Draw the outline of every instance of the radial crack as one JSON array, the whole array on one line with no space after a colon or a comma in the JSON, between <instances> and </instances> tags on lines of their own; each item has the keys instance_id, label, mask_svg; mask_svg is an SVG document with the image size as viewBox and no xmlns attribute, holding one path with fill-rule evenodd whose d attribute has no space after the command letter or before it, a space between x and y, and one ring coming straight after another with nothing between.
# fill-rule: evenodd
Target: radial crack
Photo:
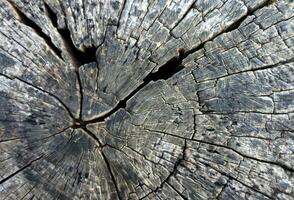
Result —
<instances>
[{"instance_id":1,"label":"radial crack","mask_svg":"<svg viewBox=\"0 0 294 200\"><path fill-rule=\"evenodd\" d=\"M81 125L82 130L83 130L92 138L96 141L98 142L100 148L101 147L103 146L98 137L89 130L83 125Z\"/></svg>"},{"instance_id":2,"label":"radial crack","mask_svg":"<svg viewBox=\"0 0 294 200\"><path fill-rule=\"evenodd\" d=\"M18 170L11 174L1 180L0 181L0 185L7 181L11 178L13 177L24 170L29 167L35 162L41 159L44 155L42 155L37 158L31 161L27 164Z\"/></svg>"},{"instance_id":3,"label":"radial crack","mask_svg":"<svg viewBox=\"0 0 294 200\"><path fill-rule=\"evenodd\" d=\"M62 54L61 50L54 45L50 37L44 33L40 27L32 20L25 15L17 6L12 3L13 2L8 1L12 7L13 9L19 17L20 22L26 25L27 26L32 28L35 32L36 33L42 38L43 38L46 43L55 54L62 60L63 60L62 55L60 54Z\"/></svg>"},{"instance_id":4,"label":"radial crack","mask_svg":"<svg viewBox=\"0 0 294 200\"><path fill-rule=\"evenodd\" d=\"M208 81L220 79L228 77L239 74L241 74L249 72L255 72L269 69L273 69L282 65L284 65L294 63L294 57L292 57L292 58L281 61L274 64L262 66L261 67L253 68L245 70L240 70L242 71L235 72L220 76L203 80L201 81L197 81L197 79L193 73L192 74L194 78L195 82L200 83L206 82ZM270 113L273 114L275 113ZM268 114L267 112L266 114Z\"/></svg>"},{"instance_id":5,"label":"radial crack","mask_svg":"<svg viewBox=\"0 0 294 200\"><path fill-rule=\"evenodd\" d=\"M52 97L58 101L64 108L68 113L73 120L75 118L71 111L70 110L67 106L60 98L53 94L37 86L33 85L33 84L26 81L18 77L13 76L12 78L4 74L0 73L0 76L2 76L6 78L11 80L16 79L21 82L25 84L34 88L35 89L47 94L48 95Z\"/></svg>"},{"instance_id":6,"label":"radial crack","mask_svg":"<svg viewBox=\"0 0 294 200\"><path fill-rule=\"evenodd\" d=\"M180 190L179 192L174 186L167 182L167 186L168 184L175 192L181 196L181 198L185 200L190 200L186 197L181 193L180 194Z\"/></svg>"},{"instance_id":7,"label":"radial crack","mask_svg":"<svg viewBox=\"0 0 294 200\"><path fill-rule=\"evenodd\" d=\"M85 124L95 123L104 121L107 118L113 114L117 111L122 108L126 108L126 104L128 100L129 100L133 97L143 88L151 82L151 81L166 80L171 77L175 74L183 69L185 67L182 65L182 61L184 58L184 51L185 50L181 49L178 51L179 55L179 56L174 57L165 64L163 66L159 67L159 71L148 74L143 80L143 83L141 84L135 89L127 96L124 99L120 100L116 106L106 114L88 121L84 121Z\"/></svg>"},{"instance_id":8,"label":"radial crack","mask_svg":"<svg viewBox=\"0 0 294 200\"><path fill-rule=\"evenodd\" d=\"M151 131L159 132L167 135L175 137L180 139L193 141L205 144L219 147L228 149L240 155L245 158L251 159L260 162L275 165L280 167L287 171L291 172L292 174L294 171L294 169L284 164L272 161L264 160L249 156L249 155L244 154L233 148L228 146L223 145L210 142L202 140L191 138L193 139L189 139L178 135L172 134L168 132L160 131L151 130L149 129Z\"/></svg>"},{"instance_id":9,"label":"radial crack","mask_svg":"<svg viewBox=\"0 0 294 200\"><path fill-rule=\"evenodd\" d=\"M115 187L116 192L119 199L120 200L122 200L122 196L121 198L118 186L118 182L117 184L115 177L113 173L109 162L107 158L103 152L102 150L101 153L101 154L106 164L107 168L109 172L113 183Z\"/></svg>"},{"instance_id":10,"label":"radial crack","mask_svg":"<svg viewBox=\"0 0 294 200\"><path fill-rule=\"evenodd\" d=\"M81 81L80 74L78 69L76 69L76 74L78 83L80 98L80 102L79 113L79 117L80 121L82 119L83 103L84 96L83 93L83 89Z\"/></svg>"},{"instance_id":11,"label":"radial crack","mask_svg":"<svg viewBox=\"0 0 294 200\"><path fill-rule=\"evenodd\" d=\"M221 192L218 194L217 199L219 198L219 197L226 187L228 187L229 181L233 180L250 189L257 193L258 193L268 198L268 199L272 199L271 196L257 189L256 188L249 185L239 180L231 175L224 172L219 171L218 169L214 167L207 163L199 162L205 165L207 168L207 166L216 171L222 175L227 177L229 178L227 182L224 187L223 187Z\"/></svg>"},{"instance_id":12,"label":"radial crack","mask_svg":"<svg viewBox=\"0 0 294 200\"><path fill-rule=\"evenodd\" d=\"M85 124L101 122L113 114L117 111L122 108L126 108L126 105L127 101L137 94L140 90L152 81L156 81L161 79L166 80L172 77L177 73L184 69L184 66L182 65L182 61L188 56L193 53L203 48L206 43L209 42L213 40L220 35L224 33L232 31L238 28L243 21L249 16L251 15L258 10L269 5L272 1L267 1L262 4L251 10L248 10L247 14L246 14L234 23L229 26L219 33L214 36L209 40L208 40L193 48L187 51L181 48L178 51L179 55L170 59L167 63L160 67L158 71L157 72L153 72L149 74L143 79L143 83L141 84L135 89L126 97L118 102L118 103L114 108L104 115L101 116L93 119L92 120L84 121Z\"/></svg>"},{"instance_id":13,"label":"radial crack","mask_svg":"<svg viewBox=\"0 0 294 200\"><path fill-rule=\"evenodd\" d=\"M66 51L69 55L72 63L73 65L76 69L76 74L78 83L80 98L80 102L79 115L78 119L75 119L75 121L82 121L83 101L83 90L79 71L79 67L88 63L95 62L96 62L96 53L97 47L85 48L83 50L79 50L75 45L71 36L71 34L68 28L64 29L58 29L57 19L58 19L56 14L55 13L50 7L50 6L45 3L45 8L52 23L59 33L64 43Z\"/></svg>"},{"instance_id":14,"label":"radial crack","mask_svg":"<svg viewBox=\"0 0 294 200\"><path fill-rule=\"evenodd\" d=\"M286 171L288 171L292 173L294 172L294 169L293 169L290 167L284 164L272 161L264 160L247 155L240 152L230 147L222 145L209 142L201 140L196 139L192 139L192 141L195 141L201 143L210 145L219 147L228 149L240 155L245 158L253 160L260 162L274 165L278 166L282 168Z\"/></svg>"},{"instance_id":15,"label":"radial crack","mask_svg":"<svg viewBox=\"0 0 294 200\"><path fill-rule=\"evenodd\" d=\"M178 159L174 165L173 169L170 173L166 178L166 179L163 180L157 188L156 186L156 189L150 192L143 197L139 199L141 200L148 197L148 196L154 192L154 193L156 192L163 187L165 183L169 183L168 182L172 176L176 174L178 166L183 162L181 161L184 161L186 157L186 152L187 146L186 139L184 140L185 142L183 148L182 156L178 158Z\"/></svg>"},{"instance_id":16,"label":"radial crack","mask_svg":"<svg viewBox=\"0 0 294 200\"><path fill-rule=\"evenodd\" d=\"M82 49L84 50L79 50L75 45L72 39L71 34L71 33L68 28L64 29L58 29L57 25L57 19L58 19L55 13L50 7L49 5L45 4L45 8L48 14L48 16L52 24L57 30L59 32L60 36L64 43L67 52L70 56L72 61L72 64L77 68L85 64L93 62L96 62L96 47L84 48Z\"/></svg>"},{"instance_id":17,"label":"radial crack","mask_svg":"<svg viewBox=\"0 0 294 200\"><path fill-rule=\"evenodd\" d=\"M239 28L239 27L246 18L247 20L247 17L253 15L256 11L261 9L265 7L270 5L272 2L271 0L267 0L260 5L251 10L248 9L247 13L238 20L230 25L222 31L215 35L210 39L201 43L201 44L197 46L190 49L191 50L186 51L184 56L186 57L191 54L203 48L204 48L205 43L212 41L217 37L225 33L227 33L235 30Z\"/></svg>"}]
</instances>

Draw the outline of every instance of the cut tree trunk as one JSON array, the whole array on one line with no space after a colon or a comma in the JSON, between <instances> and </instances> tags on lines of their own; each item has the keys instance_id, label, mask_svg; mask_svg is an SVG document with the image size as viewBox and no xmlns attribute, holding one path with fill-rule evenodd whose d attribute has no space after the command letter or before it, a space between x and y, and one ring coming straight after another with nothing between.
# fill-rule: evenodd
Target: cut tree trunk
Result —
<instances>
[{"instance_id":1,"label":"cut tree trunk","mask_svg":"<svg viewBox=\"0 0 294 200\"><path fill-rule=\"evenodd\" d=\"M0 200L62 199L66 200L89 199L97 200L154 199L224 199L294 199L294 0L136 0L0 0Z\"/></svg>"}]
</instances>

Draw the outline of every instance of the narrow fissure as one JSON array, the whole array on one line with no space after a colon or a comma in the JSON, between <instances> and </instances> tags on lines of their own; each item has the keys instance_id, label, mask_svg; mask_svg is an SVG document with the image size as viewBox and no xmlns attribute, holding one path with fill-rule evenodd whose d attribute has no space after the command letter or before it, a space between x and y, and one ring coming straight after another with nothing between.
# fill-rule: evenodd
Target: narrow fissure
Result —
<instances>
[{"instance_id":1,"label":"narrow fissure","mask_svg":"<svg viewBox=\"0 0 294 200\"><path fill-rule=\"evenodd\" d=\"M178 158L178 159L174 165L173 169L170 173L166 178L166 179L162 181L160 185L154 190L144 196L145 197L140 198L140 200L145 199L147 197L153 192L155 193L156 192L163 187L165 183L168 183L169 179L170 181L171 176L175 175L176 172L179 165L184 161L186 157L187 142L185 139L182 153L182 156Z\"/></svg>"},{"instance_id":2,"label":"narrow fissure","mask_svg":"<svg viewBox=\"0 0 294 200\"><path fill-rule=\"evenodd\" d=\"M62 55L62 51L57 48L53 43L50 37L45 34L42 30L34 21L30 19L17 7L9 1L8 1L12 7L13 7L15 12L16 12L19 17L20 21L21 22L27 26L32 28L36 33L37 34L42 38L43 38L46 43L50 48L59 58L63 60Z\"/></svg>"},{"instance_id":3,"label":"narrow fissure","mask_svg":"<svg viewBox=\"0 0 294 200\"><path fill-rule=\"evenodd\" d=\"M240 19L233 23L222 31L217 34L210 39L202 43L196 47L189 49L191 50L186 51L184 56L186 57L191 54L198 51L199 50L203 48L204 48L204 44L210 41L213 41L214 39L222 34L230 32L235 30L239 28L242 23L243 22L245 21L247 17L253 15L256 11L272 4L272 0L268 0L266 1L255 8L247 11L247 13L242 17Z\"/></svg>"},{"instance_id":4,"label":"narrow fissure","mask_svg":"<svg viewBox=\"0 0 294 200\"><path fill-rule=\"evenodd\" d=\"M195 141L201 143L218 147L227 149L232 151L242 156L243 157L254 160L260 162L274 165L278 166L282 168L286 171L288 171L292 173L294 172L294 169L289 166L286 165L282 163L273 161L265 160L253 157L246 154L244 154L235 149L231 147L220 144L209 142L210 141L200 140L195 138L191 138L190 141ZM163 131L157 131L158 132L163 133L163 134L178 138L180 139L187 140L187 138L167 132ZM156 130L146 129L147 130L154 131L156 132Z\"/></svg>"},{"instance_id":5,"label":"narrow fissure","mask_svg":"<svg viewBox=\"0 0 294 200\"><path fill-rule=\"evenodd\" d=\"M87 129L85 125L81 124L80 127L81 129L82 127L82 131L83 130L91 137L96 141L98 142L100 148L101 147L103 146L99 139L98 137L97 139L97 136L91 132L91 131Z\"/></svg>"},{"instance_id":6,"label":"narrow fissure","mask_svg":"<svg viewBox=\"0 0 294 200\"><path fill-rule=\"evenodd\" d=\"M171 77L175 74L183 69L185 67L182 65L182 61L185 57L184 56L184 50L180 48L179 52L179 56L175 57L174 57L165 64L159 68L157 72L151 73L146 76L143 80L143 83L140 85L134 90L126 97L122 100L120 100L118 104L110 111L104 115L91 120L80 122L84 124L85 124L101 122L103 121L117 111L122 108L126 108L126 104L128 100L129 100L134 96L144 87L152 81L165 80L166 80Z\"/></svg>"},{"instance_id":7,"label":"narrow fissure","mask_svg":"<svg viewBox=\"0 0 294 200\"><path fill-rule=\"evenodd\" d=\"M247 14L242 17L238 20L229 26L225 31L226 32L221 32L224 33L229 32L234 30L238 28L239 28L242 23L243 22L244 22L247 17L252 15L258 10L264 7L268 6L273 3L272 0L267 0L269 1L266 1L253 9L248 9Z\"/></svg>"},{"instance_id":8,"label":"narrow fissure","mask_svg":"<svg viewBox=\"0 0 294 200\"><path fill-rule=\"evenodd\" d=\"M78 69L76 69L76 73L79 89L80 99L80 101L79 110L80 108L79 113L79 119L82 119L83 103L83 98L84 100L83 95L83 91L80 75Z\"/></svg>"},{"instance_id":9,"label":"narrow fissure","mask_svg":"<svg viewBox=\"0 0 294 200\"><path fill-rule=\"evenodd\" d=\"M60 98L53 94L47 91L43 90L43 89L28 82L20 78L16 77L12 77L12 78L2 73L0 73L0 76L2 76L6 78L11 80L16 79L21 82L34 88L35 88L35 89L47 94L57 100L63 107L67 112L71 118L75 118L74 117L72 113L65 103L63 101L62 102Z\"/></svg>"},{"instance_id":10,"label":"narrow fissure","mask_svg":"<svg viewBox=\"0 0 294 200\"><path fill-rule=\"evenodd\" d=\"M128 0L123 0L122 7L121 12L120 10L119 16L117 22L117 26L116 35L120 26L120 22L122 15L123 11L125 10L126 2Z\"/></svg>"},{"instance_id":11,"label":"narrow fissure","mask_svg":"<svg viewBox=\"0 0 294 200\"><path fill-rule=\"evenodd\" d=\"M67 49L75 63L74 63L76 67L79 67L85 64L93 62L96 62L96 47L86 48L82 51L77 48L76 47L72 41L70 31L67 29L57 29L66 45Z\"/></svg>"},{"instance_id":12,"label":"narrow fissure","mask_svg":"<svg viewBox=\"0 0 294 200\"><path fill-rule=\"evenodd\" d=\"M78 70L79 67L87 63L96 62L96 47L91 48L87 48L83 51L78 50L75 46L71 38L69 29L57 29L61 37L65 43L67 52L69 52L74 63L73 63L76 68L76 73L79 86L81 101L80 106L79 119L82 115L82 107L83 95L81 82ZM12 6L19 17L20 22L21 22L27 26L32 28L41 38L43 38L46 43L50 48L60 59L64 60L62 56L62 51L53 44L51 38L43 32L41 28L32 20L30 19L16 6L13 3L9 2L11 6ZM58 25L57 21L57 17L53 10L44 2L45 11L53 25L56 29ZM50 95L55 97L66 109L70 113L71 118L75 119L75 118L64 103L58 98L55 95L51 94ZM47 93L49 92L43 91Z\"/></svg>"},{"instance_id":13,"label":"narrow fissure","mask_svg":"<svg viewBox=\"0 0 294 200\"><path fill-rule=\"evenodd\" d=\"M99 139L100 138L97 138L95 134L94 134L89 130L86 128L86 124L82 122L78 121L74 123L73 129L80 128L84 131L91 137L96 141L98 142L100 148L104 147L103 146ZM115 177L111 168L111 166L107 158L103 152L102 150L101 153L101 154L105 162L107 168L111 177L113 183L115 187L115 189L119 199L122 199L120 195L119 189Z\"/></svg>"},{"instance_id":14,"label":"narrow fissure","mask_svg":"<svg viewBox=\"0 0 294 200\"><path fill-rule=\"evenodd\" d=\"M42 155L37 158L31 161L27 164L19 169L13 173L9 175L1 180L0 181L0 185L7 181L11 178L15 176L16 175L29 167L35 162L41 159L44 155Z\"/></svg>"},{"instance_id":15,"label":"narrow fissure","mask_svg":"<svg viewBox=\"0 0 294 200\"><path fill-rule=\"evenodd\" d=\"M250 72L256 72L269 69L273 69L282 65L285 65L290 64L294 62L294 58L292 58L282 61L279 62L274 64L262 66L257 68L248 69L244 70L242 70L238 72L231 73L217 77L219 79L220 79L231 76L238 74L240 74ZM211 79L206 79L202 81L197 82L200 83L208 81L215 80L215 78L209 78ZM195 80L196 80L195 76L194 79Z\"/></svg>"},{"instance_id":16,"label":"narrow fissure","mask_svg":"<svg viewBox=\"0 0 294 200\"><path fill-rule=\"evenodd\" d=\"M117 184L115 177L113 173L109 162L107 158L103 152L101 150L101 154L105 162L110 175L113 183L115 187L116 192L119 200L123 199L121 198L118 186L118 182Z\"/></svg>"},{"instance_id":17,"label":"narrow fissure","mask_svg":"<svg viewBox=\"0 0 294 200\"><path fill-rule=\"evenodd\" d=\"M66 45L67 50L72 58L73 63L77 68L77 77L79 86L80 94L80 111L78 119L74 119L74 125L71 127L77 128L86 127L87 124L101 122L113 114L117 111L122 108L126 108L127 101L137 94L140 90L152 81L166 80L183 69L185 67L181 65L184 58L193 53L201 49L207 41L202 43L196 47L189 50L185 52L185 50L183 49L178 50L179 56L174 57L165 64L159 68L157 72L150 73L143 79L143 83L140 85L127 96L123 99L119 101L117 105L114 108L104 115L91 120L83 121L82 118L83 94L83 90L79 73L78 68L84 64L96 61L96 57L95 53L97 48L85 48L84 51L79 50L73 43L69 29L58 29L58 19L55 12L45 3L45 8L50 19L52 23L57 29ZM213 37L209 42L221 34L237 29L240 25L248 16L253 14L257 10L270 4L270 1L267 1L262 4L254 9L248 11L247 14L242 17L223 31Z\"/></svg>"},{"instance_id":18,"label":"narrow fissure","mask_svg":"<svg viewBox=\"0 0 294 200\"><path fill-rule=\"evenodd\" d=\"M124 99L120 100L114 108L104 115L94 119L86 121L82 121L83 89L78 68L83 65L92 62L96 62L96 47L86 48L82 51L80 50L74 45L69 29L57 29L65 43L67 52L71 55L73 61L76 68L76 73L79 87L80 97L80 111L78 119L75 118L71 115L74 120L73 129L81 128L89 135L101 145L99 139L90 131L86 127L87 124L101 122L122 108L126 108L127 102L138 93L138 92L152 81L165 80L169 79L177 73L184 69L182 62L187 56L203 48L207 41L202 43L195 48L186 51L182 49L179 50L179 56L174 57L165 64L160 67L157 72L152 72L145 77L140 85L128 95ZM28 18L18 9L14 7L20 17L22 22L34 29L39 36L43 38L50 48L55 52L58 57L62 59L62 51L57 48L52 42L50 37L43 33L41 28L34 22ZM272 1L267 1L253 10L249 10L247 14L235 22L226 29L213 37L210 41L222 34L237 29L248 16L253 14L257 10L268 5ZM178 167L185 158L186 154L186 139L182 155L176 162L173 169L167 177L156 189L142 198L148 197L153 192L155 192L163 187L165 183L169 184L171 176L175 175ZM117 193L119 199L121 199L118 186L110 164L106 156L101 152L102 157L104 159ZM49 6L45 4L46 9L54 27L58 26L56 14L51 10ZM1 184L28 167L34 162L41 159L42 155L40 157L32 161L14 173L0 181ZM286 166L278 165L288 170L294 171ZM68 108L64 105L70 114L71 114ZM278 164L267 161L267 163ZM195 114L194 116L194 126L195 124ZM185 200L184 196L181 197Z\"/></svg>"},{"instance_id":19,"label":"narrow fissure","mask_svg":"<svg viewBox=\"0 0 294 200\"><path fill-rule=\"evenodd\" d=\"M220 35L234 30L237 29L246 18L251 15L258 10L262 8L271 4L271 1L269 0L260 5L253 9L248 11L247 14L242 17L234 23L229 26L229 27L217 34L209 40L202 43L196 47L186 51L182 48L178 50L179 56L175 57L174 57L165 64L159 68L158 72L151 73L148 75L143 79L143 83L139 86L133 91L125 98L124 99L119 101L119 102L111 111L104 115L100 117L91 120L85 121L84 122L85 124L101 122L121 108L125 108L126 106L127 101L137 94L142 88L152 81L156 81L161 79L166 80L183 69L184 69L184 66L182 65L182 61L188 56L193 53L203 48L204 48L205 43L211 41Z\"/></svg>"},{"instance_id":20,"label":"narrow fissure","mask_svg":"<svg viewBox=\"0 0 294 200\"><path fill-rule=\"evenodd\" d=\"M185 196L179 191L177 191L179 190L175 188L171 183L167 182L165 183L170 187L184 200L190 200Z\"/></svg>"}]
</instances>

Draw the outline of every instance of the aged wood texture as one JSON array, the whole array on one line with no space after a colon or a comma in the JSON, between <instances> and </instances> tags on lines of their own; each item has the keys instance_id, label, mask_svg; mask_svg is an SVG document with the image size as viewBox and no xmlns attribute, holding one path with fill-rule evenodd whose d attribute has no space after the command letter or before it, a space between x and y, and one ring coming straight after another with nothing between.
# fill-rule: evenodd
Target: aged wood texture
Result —
<instances>
[{"instance_id":1,"label":"aged wood texture","mask_svg":"<svg viewBox=\"0 0 294 200\"><path fill-rule=\"evenodd\" d=\"M59 199L66 200L89 199L97 200L156 199L204 199L294 199L294 4L292 0L267 1L263 0L0 0L0 200L48 200Z\"/></svg>"}]
</instances>

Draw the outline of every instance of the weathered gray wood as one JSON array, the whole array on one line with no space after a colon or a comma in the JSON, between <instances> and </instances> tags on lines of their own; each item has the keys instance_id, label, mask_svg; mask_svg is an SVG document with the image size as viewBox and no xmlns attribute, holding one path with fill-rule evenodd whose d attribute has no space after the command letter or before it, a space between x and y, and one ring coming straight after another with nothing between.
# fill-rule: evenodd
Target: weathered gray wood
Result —
<instances>
[{"instance_id":1,"label":"weathered gray wood","mask_svg":"<svg viewBox=\"0 0 294 200\"><path fill-rule=\"evenodd\" d=\"M292 0L139 0L0 0L0 200L28 199L69 199L232 199L294 199L294 39L294 4Z\"/></svg>"}]
</instances>

